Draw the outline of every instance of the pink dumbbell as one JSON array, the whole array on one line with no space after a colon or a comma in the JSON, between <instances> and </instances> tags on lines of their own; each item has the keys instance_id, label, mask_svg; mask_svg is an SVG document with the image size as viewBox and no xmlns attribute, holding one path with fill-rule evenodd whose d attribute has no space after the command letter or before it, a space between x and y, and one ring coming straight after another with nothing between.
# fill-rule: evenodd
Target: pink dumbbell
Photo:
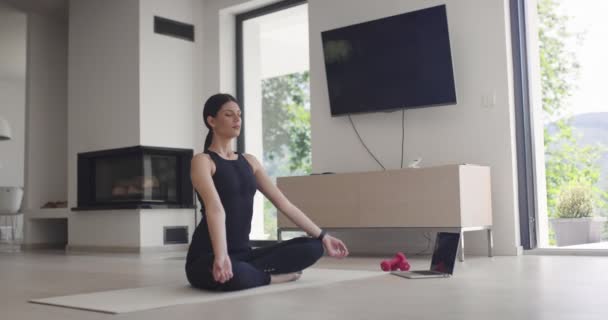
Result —
<instances>
[{"instance_id":1,"label":"pink dumbbell","mask_svg":"<svg viewBox=\"0 0 608 320\"><path fill-rule=\"evenodd\" d=\"M394 258L390 260L386 260L382 261L380 265L382 270L385 271L394 271L396 270L407 271L410 269L410 265L405 255L401 252L397 252Z\"/></svg>"}]
</instances>

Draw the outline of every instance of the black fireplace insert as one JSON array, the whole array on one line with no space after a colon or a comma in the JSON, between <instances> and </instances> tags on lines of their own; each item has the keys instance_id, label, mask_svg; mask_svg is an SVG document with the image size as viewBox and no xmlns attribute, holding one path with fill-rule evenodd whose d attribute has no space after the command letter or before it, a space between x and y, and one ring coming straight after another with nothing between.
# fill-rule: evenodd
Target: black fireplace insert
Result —
<instances>
[{"instance_id":1,"label":"black fireplace insert","mask_svg":"<svg viewBox=\"0 0 608 320\"><path fill-rule=\"evenodd\" d=\"M77 206L71 210L101 210L146 208L144 209L167 208L194 208L193 189L190 179L190 164L193 154L193 149L184 149L138 146L123 148L79 153L77 163Z\"/></svg>"}]
</instances>

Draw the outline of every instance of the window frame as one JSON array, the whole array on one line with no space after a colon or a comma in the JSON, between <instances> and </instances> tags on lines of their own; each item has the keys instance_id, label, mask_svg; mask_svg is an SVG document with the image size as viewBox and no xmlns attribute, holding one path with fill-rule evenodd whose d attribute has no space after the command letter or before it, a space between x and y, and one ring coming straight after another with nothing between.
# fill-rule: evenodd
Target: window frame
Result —
<instances>
[{"instance_id":1,"label":"window frame","mask_svg":"<svg viewBox=\"0 0 608 320\"><path fill-rule=\"evenodd\" d=\"M237 139L237 151L241 153L245 152L244 148L245 144L246 122L245 123L246 102L244 98L244 72L243 39L243 23L247 20L255 18L300 5L306 4L308 0L285 0L242 13L235 16L236 24L236 97L240 104L242 116L241 132Z\"/></svg>"},{"instance_id":2,"label":"window frame","mask_svg":"<svg viewBox=\"0 0 608 320\"><path fill-rule=\"evenodd\" d=\"M510 0L511 40L512 48L515 119L516 140L519 208L520 238L522 247L527 250L536 248L538 244L536 230L537 212L536 207L537 187L535 181L534 152L533 143L530 96L529 90L528 63L528 54L526 31L526 6L524 0Z\"/></svg>"},{"instance_id":3,"label":"window frame","mask_svg":"<svg viewBox=\"0 0 608 320\"><path fill-rule=\"evenodd\" d=\"M246 126L245 118L246 106L246 102L244 98L244 77L243 34L243 23L247 20L273 13L293 7L305 4L309 1L306 0L285 0L242 13L235 16L236 24L236 97L240 104L242 114L241 131L237 139L237 152L244 153ZM251 240L250 243L253 247L261 247L278 243L278 240Z\"/></svg>"}]
</instances>

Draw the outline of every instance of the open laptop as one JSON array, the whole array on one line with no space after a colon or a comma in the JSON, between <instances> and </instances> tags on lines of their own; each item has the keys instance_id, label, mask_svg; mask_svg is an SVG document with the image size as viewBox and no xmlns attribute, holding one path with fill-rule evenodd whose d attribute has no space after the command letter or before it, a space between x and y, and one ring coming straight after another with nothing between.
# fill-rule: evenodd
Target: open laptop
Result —
<instances>
[{"instance_id":1,"label":"open laptop","mask_svg":"<svg viewBox=\"0 0 608 320\"><path fill-rule=\"evenodd\" d=\"M432 258L430 270L410 271L392 271L391 274L412 279L426 278L449 277L453 274L460 236L460 233L455 233L439 232L437 235Z\"/></svg>"}]
</instances>

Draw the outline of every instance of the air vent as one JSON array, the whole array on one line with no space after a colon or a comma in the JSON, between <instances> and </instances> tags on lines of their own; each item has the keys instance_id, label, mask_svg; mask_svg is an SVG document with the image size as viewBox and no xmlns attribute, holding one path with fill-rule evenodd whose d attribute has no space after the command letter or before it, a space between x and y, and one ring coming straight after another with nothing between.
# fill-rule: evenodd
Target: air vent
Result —
<instances>
[{"instance_id":1,"label":"air vent","mask_svg":"<svg viewBox=\"0 0 608 320\"><path fill-rule=\"evenodd\" d=\"M194 26L191 24L184 23L156 16L154 18L154 32L156 33L174 37L194 42Z\"/></svg>"},{"instance_id":2,"label":"air vent","mask_svg":"<svg viewBox=\"0 0 608 320\"><path fill-rule=\"evenodd\" d=\"M187 244L189 236L188 235L188 226L177 226L175 227L164 227L164 244Z\"/></svg>"}]
</instances>

